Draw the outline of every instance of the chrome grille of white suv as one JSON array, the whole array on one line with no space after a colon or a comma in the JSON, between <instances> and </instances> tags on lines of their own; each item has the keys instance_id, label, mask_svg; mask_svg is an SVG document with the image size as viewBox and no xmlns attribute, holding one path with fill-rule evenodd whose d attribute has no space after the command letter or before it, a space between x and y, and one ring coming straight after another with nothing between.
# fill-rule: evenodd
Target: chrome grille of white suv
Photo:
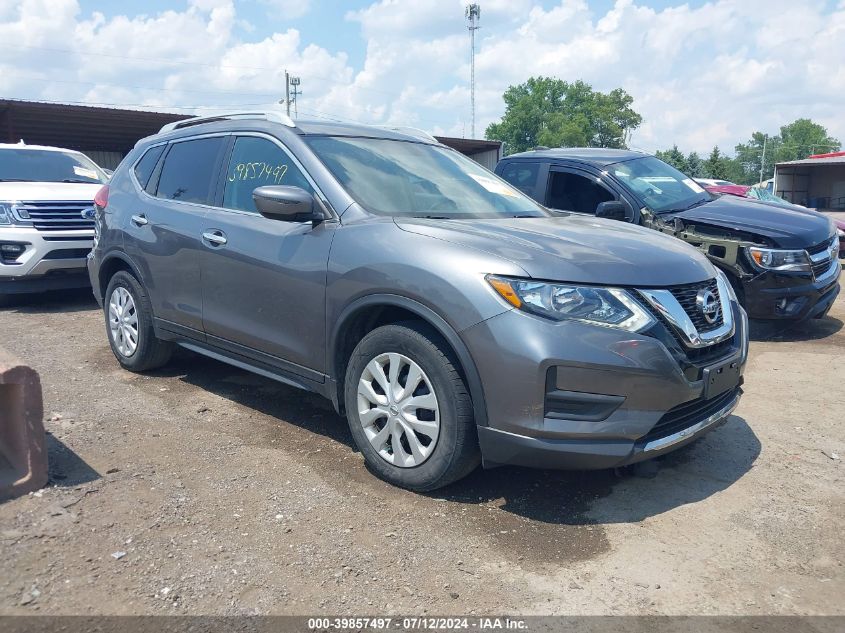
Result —
<instances>
[{"instance_id":1,"label":"chrome grille of white suv","mask_svg":"<svg viewBox=\"0 0 845 633\"><path fill-rule=\"evenodd\" d=\"M93 230L94 226L93 220L81 218L81 210L92 207L93 203L89 201L27 201L14 205L14 210L21 220L30 220L36 229L42 232L76 230Z\"/></svg>"}]
</instances>

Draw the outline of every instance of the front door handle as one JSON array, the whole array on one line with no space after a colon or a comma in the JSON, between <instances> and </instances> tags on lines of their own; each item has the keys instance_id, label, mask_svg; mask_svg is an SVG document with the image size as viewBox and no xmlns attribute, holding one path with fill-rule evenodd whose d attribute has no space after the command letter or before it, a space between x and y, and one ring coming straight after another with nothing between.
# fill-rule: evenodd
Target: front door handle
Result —
<instances>
[{"instance_id":1,"label":"front door handle","mask_svg":"<svg viewBox=\"0 0 845 633\"><path fill-rule=\"evenodd\" d=\"M131 216L131 220L137 227L143 226L148 224L148 220L144 214L136 214Z\"/></svg>"},{"instance_id":2,"label":"front door handle","mask_svg":"<svg viewBox=\"0 0 845 633\"><path fill-rule=\"evenodd\" d=\"M202 234L203 239L211 244L215 246L221 246L227 244L227 239L225 235L222 231L216 230L210 230L212 231L207 231Z\"/></svg>"}]
</instances>

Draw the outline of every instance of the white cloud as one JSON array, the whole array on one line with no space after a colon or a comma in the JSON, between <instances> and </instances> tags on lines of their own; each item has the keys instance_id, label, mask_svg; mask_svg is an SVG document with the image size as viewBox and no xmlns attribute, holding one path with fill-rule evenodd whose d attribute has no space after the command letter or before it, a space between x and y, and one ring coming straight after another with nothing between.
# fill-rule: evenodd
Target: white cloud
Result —
<instances>
[{"instance_id":1,"label":"white cloud","mask_svg":"<svg viewBox=\"0 0 845 633\"><path fill-rule=\"evenodd\" d=\"M159 14L107 17L97 13L83 15L76 0L0 0L0 92L8 96L62 100L173 105L274 104L284 93L284 68L304 78L301 110L305 115L334 116L369 122L407 124L458 136L469 133L469 42L463 15L465 0L381 0L345 14L348 34L333 53L310 42L306 32L286 27L258 38L232 0L190 0ZM779 125L805 115L824 123L834 135L845 141L845 126L836 97L845 90L845 1L836 5L788 0L715 0L694 8L685 4L663 9L651 8L647 0L618 0L607 12L597 14L586 0L563 0L547 9L536 0L482 0L482 16L477 47L477 114L479 134L503 113L502 94L507 86L541 74L569 80L583 79L602 91L622 86L632 95L645 123L633 136L632 145L651 150L676 143L686 150L708 151L715 143L727 150L757 129L775 133ZM319 3L264 1L280 18L289 19L322 9ZM363 39L367 49L362 65L353 68L348 53Z\"/></svg>"},{"instance_id":2,"label":"white cloud","mask_svg":"<svg viewBox=\"0 0 845 633\"><path fill-rule=\"evenodd\" d=\"M311 0L261 0L261 2L267 6L268 17L272 19L281 20L291 20L300 18L307 14L312 8Z\"/></svg>"}]
</instances>

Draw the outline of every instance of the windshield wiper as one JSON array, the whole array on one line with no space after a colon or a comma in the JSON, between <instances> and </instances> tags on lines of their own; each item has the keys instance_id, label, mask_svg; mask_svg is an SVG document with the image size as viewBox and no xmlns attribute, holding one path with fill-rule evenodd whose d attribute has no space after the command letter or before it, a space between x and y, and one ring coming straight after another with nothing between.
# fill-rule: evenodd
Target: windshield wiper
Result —
<instances>
[{"instance_id":1,"label":"windshield wiper","mask_svg":"<svg viewBox=\"0 0 845 633\"><path fill-rule=\"evenodd\" d=\"M688 210L702 205L707 203L711 201L710 199L704 199L692 203L684 209L682 210Z\"/></svg>"},{"instance_id":2,"label":"windshield wiper","mask_svg":"<svg viewBox=\"0 0 845 633\"><path fill-rule=\"evenodd\" d=\"M443 220L454 219L446 216L430 215L413 215L415 216L411 216L411 217L419 219L434 219Z\"/></svg>"},{"instance_id":3,"label":"windshield wiper","mask_svg":"<svg viewBox=\"0 0 845 633\"><path fill-rule=\"evenodd\" d=\"M69 178L64 179L60 182L67 183L73 183L92 184L96 184L98 183L93 183L89 180L85 180Z\"/></svg>"},{"instance_id":4,"label":"windshield wiper","mask_svg":"<svg viewBox=\"0 0 845 633\"><path fill-rule=\"evenodd\" d=\"M0 178L0 182L35 182L33 181L28 179L6 178Z\"/></svg>"}]
</instances>

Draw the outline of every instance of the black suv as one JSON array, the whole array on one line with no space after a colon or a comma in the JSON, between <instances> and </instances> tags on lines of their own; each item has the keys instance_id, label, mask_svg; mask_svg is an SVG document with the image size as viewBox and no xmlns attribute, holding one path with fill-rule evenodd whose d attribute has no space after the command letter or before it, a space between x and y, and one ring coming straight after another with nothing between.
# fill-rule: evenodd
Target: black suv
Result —
<instances>
[{"instance_id":1,"label":"black suv","mask_svg":"<svg viewBox=\"0 0 845 633\"><path fill-rule=\"evenodd\" d=\"M495 173L546 207L616 219L658 230L679 238L703 251L715 265L726 273L749 317L763 319L799 319L825 316L839 292L838 240L834 224L819 213L797 207L785 208L732 196L712 196L692 179L655 157L635 151L591 148L539 149L509 156L498 162Z\"/></svg>"}]
</instances>

